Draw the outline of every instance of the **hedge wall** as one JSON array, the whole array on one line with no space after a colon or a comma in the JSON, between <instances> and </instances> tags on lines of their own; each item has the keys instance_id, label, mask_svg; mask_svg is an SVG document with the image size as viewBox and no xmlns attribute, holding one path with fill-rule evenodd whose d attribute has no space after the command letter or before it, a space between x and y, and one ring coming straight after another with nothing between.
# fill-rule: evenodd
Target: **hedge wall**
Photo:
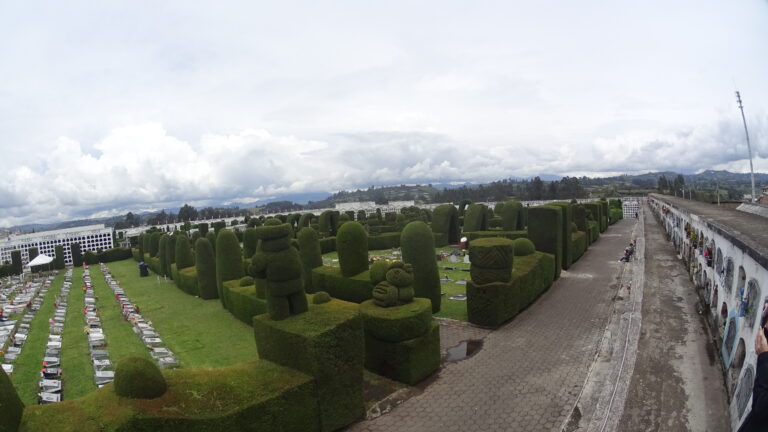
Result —
<instances>
[{"instance_id":1,"label":"hedge wall","mask_svg":"<svg viewBox=\"0 0 768 432\"><path fill-rule=\"evenodd\" d=\"M438 247L442 247L451 244L457 244L460 239L460 231L458 216L458 210L451 204L445 204L437 207L433 211L431 224L432 232L438 234L444 234L446 237L439 237L445 241L435 245Z\"/></svg>"},{"instance_id":2,"label":"hedge wall","mask_svg":"<svg viewBox=\"0 0 768 432\"><path fill-rule=\"evenodd\" d=\"M189 238L185 235L179 235L175 242L175 263L178 269L183 269L194 266L194 259L192 254L192 250L190 245Z\"/></svg>"},{"instance_id":3,"label":"hedge wall","mask_svg":"<svg viewBox=\"0 0 768 432\"><path fill-rule=\"evenodd\" d=\"M528 234L526 230L515 231L489 230L488 231L468 232L462 233L467 237L469 241L481 238L499 237L511 239L523 238L527 238Z\"/></svg>"},{"instance_id":4,"label":"hedge wall","mask_svg":"<svg viewBox=\"0 0 768 432\"><path fill-rule=\"evenodd\" d=\"M562 211L561 226L563 243L562 246L562 254L561 263L563 270L567 270L572 264L575 261L573 257L572 233L573 215L572 204L565 202L553 202L546 205L556 206L560 207Z\"/></svg>"},{"instance_id":5,"label":"hedge wall","mask_svg":"<svg viewBox=\"0 0 768 432\"><path fill-rule=\"evenodd\" d=\"M222 229L217 236L215 249L216 263L216 277L217 291L224 307L228 309L225 298L223 296L223 282L233 280L239 280L245 275L243 270L242 259L242 254L238 240L234 233L227 229Z\"/></svg>"},{"instance_id":6,"label":"hedge wall","mask_svg":"<svg viewBox=\"0 0 768 432\"><path fill-rule=\"evenodd\" d=\"M163 234L157 230L150 235L149 250L150 256L157 257L159 250L160 240Z\"/></svg>"},{"instance_id":7,"label":"hedge wall","mask_svg":"<svg viewBox=\"0 0 768 432\"><path fill-rule=\"evenodd\" d=\"M572 248L572 256L575 261L579 259L587 249L587 234L581 231L577 231L572 233L572 243L571 241Z\"/></svg>"},{"instance_id":8,"label":"hedge wall","mask_svg":"<svg viewBox=\"0 0 768 432\"><path fill-rule=\"evenodd\" d=\"M613 224L617 222L622 219L623 219L623 210L621 209L611 208L609 211L609 224Z\"/></svg>"},{"instance_id":9,"label":"hedge wall","mask_svg":"<svg viewBox=\"0 0 768 432\"><path fill-rule=\"evenodd\" d=\"M584 207L591 213L591 217L587 219L597 222L597 227L598 231L596 234L603 231L600 225L600 221L602 217L602 207L599 203L595 202L586 202L588 203L583 203ZM595 240L597 239L596 235L592 235Z\"/></svg>"},{"instance_id":10,"label":"hedge wall","mask_svg":"<svg viewBox=\"0 0 768 432\"><path fill-rule=\"evenodd\" d=\"M339 219L339 212L332 210L326 210L320 214L319 219L319 231L321 235L325 237L337 235L337 230Z\"/></svg>"},{"instance_id":11,"label":"hedge wall","mask_svg":"<svg viewBox=\"0 0 768 432\"><path fill-rule=\"evenodd\" d=\"M346 277L352 277L368 269L368 237L362 225L357 222L348 222L341 227L336 238L336 244L342 275Z\"/></svg>"},{"instance_id":12,"label":"hedge wall","mask_svg":"<svg viewBox=\"0 0 768 432\"><path fill-rule=\"evenodd\" d=\"M304 213L299 217L298 227L301 228L305 227L309 227L312 219L316 216L312 213Z\"/></svg>"},{"instance_id":13,"label":"hedge wall","mask_svg":"<svg viewBox=\"0 0 768 432\"><path fill-rule=\"evenodd\" d=\"M403 261L413 266L414 285L415 296L430 299L432 303L432 309L433 313L439 312L441 305L441 288L440 277L438 272L433 234L427 224L419 221L408 223L402 232L401 245Z\"/></svg>"},{"instance_id":14,"label":"hedge wall","mask_svg":"<svg viewBox=\"0 0 768 432\"><path fill-rule=\"evenodd\" d=\"M144 235L143 233L139 235L137 248L139 257L141 257L142 258L137 261L143 261L144 254L148 251L145 248L145 233Z\"/></svg>"},{"instance_id":15,"label":"hedge wall","mask_svg":"<svg viewBox=\"0 0 768 432\"><path fill-rule=\"evenodd\" d=\"M17 431L23 415L24 406L16 391L10 379L6 374L4 370L0 368L0 431Z\"/></svg>"},{"instance_id":16,"label":"hedge wall","mask_svg":"<svg viewBox=\"0 0 768 432\"><path fill-rule=\"evenodd\" d=\"M366 270L352 277L344 277L338 267L323 266L312 269L312 285L316 291L324 291L333 297L342 300L350 302L359 303L372 298L372 294L373 286L370 279L370 272Z\"/></svg>"},{"instance_id":17,"label":"hedge wall","mask_svg":"<svg viewBox=\"0 0 768 432\"><path fill-rule=\"evenodd\" d=\"M337 250L336 243L336 237L326 237L319 240L321 248L321 253L323 254L336 251Z\"/></svg>"},{"instance_id":18,"label":"hedge wall","mask_svg":"<svg viewBox=\"0 0 768 432\"><path fill-rule=\"evenodd\" d=\"M210 243L213 249L215 255L216 252L216 248L217 244L216 242L217 236L214 232L210 231L206 234L205 238L210 242Z\"/></svg>"},{"instance_id":19,"label":"hedge wall","mask_svg":"<svg viewBox=\"0 0 768 432\"><path fill-rule=\"evenodd\" d=\"M476 231L486 231L488 227L487 224L487 207L483 204L470 204L464 217L463 231L467 232Z\"/></svg>"},{"instance_id":20,"label":"hedge wall","mask_svg":"<svg viewBox=\"0 0 768 432\"><path fill-rule=\"evenodd\" d=\"M196 296L200 296L200 290L198 286L198 276L196 267L187 267L182 269L178 269L176 264L172 264L172 272L174 275L174 281L178 288L180 288L185 293Z\"/></svg>"},{"instance_id":21,"label":"hedge wall","mask_svg":"<svg viewBox=\"0 0 768 432\"><path fill-rule=\"evenodd\" d=\"M23 263L22 265L21 250L12 250L11 253L11 265L13 274L18 275L22 273Z\"/></svg>"},{"instance_id":22,"label":"hedge wall","mask_svg":"<svg viewBox=\"0 0 768 432\"><path fill-rule=\"evenodd\" d=\"M167 274L172 278L171 265L176 262L176 249L175 247L178 235L169 235L166 246L166 258Z\"/></svg>"},{"instance_id":23,"label":"hedge wall","mask_svg":"<svg viewBox=\"0 0 768 432\"><path fill-rule=\"evenodd\" d=\"M608 226L608 202L603 199L597 202L600 206L601 215L600 222L600 228L601 232L607 231Z\"/></svg>"},{"instance_id":24,"label":"hedge wall","mask_svg":"<svg viewBox=\"0 0 768 432\"><path fill-rule=\"evenodd\" d=\"M202 223L197 224L198 231L199 231L201 236L206 236L209 231L209 224L204 222Z\"/></svg>"},{"instance_id":25,"label":"hedge wall","mask_svg":"<svg viewBox=\"0 0 768 432\"><path fill-rule=\"evenodd\" d=\"M401 239L401 232L391 232L389 233L385 233L368 237L368 250L379 250L395 248L400 247Z\"/></svg>"},{"instance_id":26,"label":"hedge wall","mask_svg":"<svg viewBox=\"0 0 768 432\"><path fill-rule=\"evenodd\" d=\"M215 258L211 244L206 238L199 238L196 242L195 252L196 256L195 270L197 274L199 295L203 299L214 299L218 298L218 291L217 287Z\"/></svg>"},{"instance_id":27,"label":"hedge wall","mask_svg":"<svg viewBox=\"0 0 768 432\"><path fill-rule=\"evenodd\" d=\"M537 251L549 253L555 255L555 279L559 278L562 265L563 237L562 220L562 208L554 206L537 206L528 208L528 238L534 243Z\"/></svg>"},{"instance_id":28,"label":"hedge wall","mask_svg":"<svg viewBox=\"0 0 768 432\"><path fill-rule=\"evenodd\" d=\"M581 204L572 205L573 213L573 220L577 227L578 231L587 232L588 228L586 213L586 208Z\"/></svg>"},{"instance_id":29,"label":"hedge wall","mask_svg":"<svg viewBox=\"0 0 768 432\"><path fill-rule=\"evenodd\" d=\"M257 296L255 285L240 286L240 281L224 281L224 291L230 311L237 319L252 327L254 316L266 313L267 309L266 300Z\"/></svg>"},{"instance_id":30,"label":"hedge wall","mask_svg":"<svg viewBox=\"0 0 768 432\"><path fill-rule=\"evenodd\" d=\"M258 242L256 235L256 228L247 228L245 231L243 241L243 256L246 260L252 258L254 253L255 253Z\"/></svg>"}]
</instances>

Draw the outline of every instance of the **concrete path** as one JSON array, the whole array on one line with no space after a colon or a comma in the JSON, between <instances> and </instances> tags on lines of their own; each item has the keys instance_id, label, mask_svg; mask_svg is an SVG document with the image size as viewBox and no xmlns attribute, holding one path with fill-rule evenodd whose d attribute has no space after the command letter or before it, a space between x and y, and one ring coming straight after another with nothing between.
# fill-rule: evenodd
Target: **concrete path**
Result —
<instances>
[{"instance_id":1,"label":"concrete path","mask_svg":"<svg viewBox=\"0 0 768 432\"><path fill-rule=\"evenodd\" d=\"M642 323L635 366L618 431L728 431L729 427L726 393L722 372L715 354L711 335L703 317L698 310L698 297L685 269L676 256L671 244L666 241L663 230L644 205L646 247L644 297L642 303Z\"/></svg>"},{"instance_id":2,"label":"concrete path","mask_svg":"<svg viewBox=\"0 0 768 432\"><path fill-rule=\"evenodd\" d=\"M347 430L359 431L561 431L568 421L601 345L619 288L626 283L624 271L633 265L618 262L637 224L635 219L621 221L610 227L576 264L530 307L504 326L492 332L461 324L442 323L441 327L443 346L465 339L481 339L484 345L475 355L457 363L445 363L438 376L422 393L408 400L388 414L352 425Z\"/></svg>"}]
</instances>

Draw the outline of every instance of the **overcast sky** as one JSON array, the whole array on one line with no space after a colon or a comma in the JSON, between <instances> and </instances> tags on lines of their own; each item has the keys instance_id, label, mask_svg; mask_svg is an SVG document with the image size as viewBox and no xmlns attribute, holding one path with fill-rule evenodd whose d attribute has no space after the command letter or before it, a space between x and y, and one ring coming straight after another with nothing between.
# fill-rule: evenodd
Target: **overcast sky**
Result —
<instances>
[{"instance_id":1,"label":"overcast sky","mask_svg":"<svg viewBox=\"0 0 768 432\"><path fill-rule=\"evenodd\" d=\"M247 200L287 193L336 190L360 186L460 180L477 181L542 174L605 175L663 170L694 172L708 168L748 172L747 149L733 90L742 91L757 171L768 172L768 0L459 1L404 1L146 2L134 1L0 2L0 148L4 179L0 184L0 226L177 206L181 204Z\"/></svg>"}]
</instances>

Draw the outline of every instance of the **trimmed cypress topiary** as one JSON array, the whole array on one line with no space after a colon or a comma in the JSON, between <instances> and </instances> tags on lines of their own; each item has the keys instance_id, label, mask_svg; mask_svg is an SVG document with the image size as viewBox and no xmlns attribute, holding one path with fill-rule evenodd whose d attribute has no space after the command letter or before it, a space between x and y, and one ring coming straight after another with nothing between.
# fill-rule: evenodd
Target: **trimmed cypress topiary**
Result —
<instances>
[{"instance_id":1,"label":"trimmed cypress topiary","mask_svg":"<svg viewBox=\"0 0 768 432\"><path fill-rule=\"evenodd\" d=\"M250 259L255 252L258 241L255 228L247 228L244 233L243 246L243 255L245 259Z\"/></svg>"},{"instance_id":2,"label":"trimmed cypress topiary","mask_svg":"<svg viewBox=\"0 0 768 432\"><path fill-rule=\"evenodd\" d=\"M500 215L502 219L502 230L507 231L514 231L519 229L520 223L521 215L523 207L521 203L517 201L508 201L505 202L497 215Z\"/></svg>"},{"instance_id":3,"label":"trimmed cypress topiary","mask_svg":"<svg viewBox=\"0 0 768 432\"><path fill-rule=\"evenodd\" d=\"M114 384L114 389L116 394L121 397L136 399L153 399L161 396L167 391L167 383L162 373L155 363L143 357L133 356L135 357L127 357L119 361L115 371Z\"/></svg>"},{"instance_id":4,"label":"trimmed cypress topiary","mask_svg":"<svg viewBox=\"0 0 768 432\"><path fill-rule=\"evenodd\" d=\"M82 260L82 254L80 246L80 244L76 242L70 244L71 254L72 258L73 266L78 267L82 266L83 261Z\"/></svg>"},{"instance_id":5,"label":"trimmed cypress topiary","mask_svg":"<svg viewBox=\"0 0 768 432\"><path fill-rule=\"evenodd\" d=\"M271 223L257 229L257 237L261 241L259 250L253 257L251 266L254 274L258 277L262 276L266 277L266 297L268 314L272 320L282 320L294 315L306 312L308 308L302 277L302 265L298 251L291 245L292 227L288 224L275 225Z\"/></svg>"},{"instance_id":6,"label":"trimmed cypress topiary","mask_svg":"<svg viewBox=\"0 0 768 432\"><path fill-rule=\"evenodd\" d=\"M159 243L158 254L161 275L168 275L167 271L168 269L167 255L166 250L169 236L163 235L160 239Z\"/></svg>"},{"instance_id":7,"label":"trimmed cypress topiary","mask_svg":"<svg viewBox=\"0 0 768 432\"><path fill-rule=\"evenodd\" d=\"M537 206L528 208L528 236L535 246L537 251L549 253L555 255L555 279L559 278L562 265L562 246L563 242L562 233L562 211L560 207L552 206Z\"/></svg>"},{"instance_id":8,"label":"trimmed cypress topiary","mask_svg":"<svg viewBox=\"0 0 768 432\"><path fill-rule=\"evenodd\" d=\"M336 237L336 246L338 253L341 272L344 277L352 277L368 269L368 245L367 234L361 224L357 222L350 222L343 225L340 229Z\"/></svg>"},{"instance_id":9,"label":"trimmed cypress topiary","mask_svg":"<svg viewBox=\"0 0 768 432\"><path fill-rule=\"evenodd\" d=\"M201 236L206 236L209 231L209 227L208 223L204 223L204 222L198 224L198 232L199 230Z\"/></svg>"},{"instance_id":10,"label":"trimmed cypress topiary","mask_svg":"<svg viewBox=\"0 0 768 432\"><path fill-rule=\"evenodd\" d=\"M298 226L299 230L300 229L304 227L309 227L312 219L316 216L312 213L302 213L299 219Z\"/></svg>"},{"instance_id":11,"label":"trimmed cypress topiary","mask_svg":"<svg viewBox=\"0 0 768 432\"><path fill-rule=\"evenodd\" d=\"M212 224L213 230L214 228L214 233L218 236L222 229L226 228L226 222L224 221L217 221Z\"/></svg>"},{"instance_id":12,"label":"trimmed cypress topiary","mask_svg":"<svg viewBox=\"0 0 768 432\"><path fill-rule=\"evenodd\" d=\"M532 241L526 238L520 238L513 240L514 246L514 256L525 256L533 254L535 251L535 247Z\"/></svg>"},{"instance_id":13,"label":"trimmed cypress topiary","mask_svg":"<svg viewBox=\"0 0 768 432\"><path fill-rule=\"evenodd\" d=\"M22 273L22 267L21 250L13 250L11 253L11 260L12 272L17 275Z\"/></svg>"},{"instance_id":14,"label":"trimmed cypress topiary","mask_svg":"<svg viewBox=\"0 0 768 432\"><path fill-rule=\"evenodd\" d=\"M216 249L216 245L217 245L216 241L217 235L213 232L207 232L205 236L208 240L213 248L215 255Z\"/></svg>"},{"instance_id":15,"label":"trimmed cypress topiary","mask_svg":"<svg viewBox=\"0 0 768 432\"><path fill-rule=\"evenodd\" d=\"M474 203L470 200L467 199L460 201L458 211L459 217L466 217L465 213L469 205L473 204Z\"/></svg>"},{"instance_id":16,"label":"trimmed cypress topiary","mask_svg":"<svg viewBox=\"0 0 768 432\"><path fill-rule=\"evenodd\" d=\"M10 379L6 374L4 370L0 368L0 431L17 431L19 427L23 415L24 407L23 403L19 397Z\"/></svg>"},{"instance_id":17,"label":"trimmed cypress topiary","mask_svg":"<svg viewBox=\"0 0 768 432\"><path fill-rule=\"evenodd\" d=\"M30 262L36 258L39 254L39 248L37 247L32 247L28 248L28 262Z\"/></svg>"},{"instance_id":18,"label":"trimmed cypress topiary","mask_svg":"<svg viewBox=\"0 0 768 432\"><path fill-rule=\"evenodd\" d=\"M149 251L151 257L156 257L158 256L160 240L162 236L162 233L158 231L151 233L150 240L150 246Z\"/></svg>"},{"instance_id":19,"label":"trimmed cypress topiary","mask_svg":"<svg viewBox=\"0 0 768 432\"><path fill-rule=\"evenodd\" d=\"M175 254L176 256L175 249L176 242L178 235L169 235L166 243L166 275L170 278L172 278L172 274L171 267L176 261Z\"/></svg>"},{"instance_id":20,"label":"trimmed cypress topiary","mask_svg":"<svg viewBox=\"0 0 768 432\"><path fill-rule=\"evenodd\" d=\"M194 261L190 244L188 237L185 235L178 235L175 244L175 252L176 266L178 270L185 268L190 267L194 265Z\"/></svg>"},{"instance_id":21,"label":"trimmed cypress topiary","mask_svg":"<svg viewBox=\"0 0 768 432\"><path fill-rule=\"evenodd\" d=\"M143 233L139 235L138 239L138 243L137 247L139 252L140 261L144 261L145 247L144 249L145 237Z\"/></svg>"},{"instance_id":22,"label":"trimmed cypress topiary","mask_svg":"<svg viewBox=\"0 0 768 432\"><path fill-rule=\"evenodd\" d=\"M487 230L487 207L483 204L470 204L466 211L464 219L464 232L483 231Z\"/></svg>"},{"instance_id":23,"label":"trimmed cypress topiary","mask_svg":"<svg viewBox=\"0 0 768 432\"><path fill-rule=\"evenodd\" d=\"M573 213L572 204L565 202L553 202L546 205L556 206L560 207L562 211L562 219L561 226L563 242L562 261L563 270L568 270L574 261L573 257L572 236Z\"/></svg>"},{"instance_id":24,"label":"trimmed cypress topiary","mask_svg":"<svg viewBox=\"0 0 768 432\"><path fill-rule=\"evenodd\" d=\"M55 251L54 268L57 269L64 269L65 267L65 259L62 245L56 245L55 247Z\"/></svg>"},{"instance_id":25,"label":"trimmed cypress topiary","mask_svg":"<svg viewBox=\"0 0 768 432\"><path fill-rule=\"evenodd\" d=\"M318 291L320 292L315 293L312 298L312 303L315 304L322 304L327 303L331 301L331 297L327 292L323 291Z\"/></svg>"},{"instance_id":26,"label":"trimmed cypress topiary","mask_svg":"<svg viewBox=\"0 0 768 432\"><path fill-rule=\"evenodd\" d=\"M413 266L414 281L413 285L416 297L420 297L430 299L432 303L432 311L435 313L439 311L441 306L441 286L435 255L434 237L429 227L424 222L416 221L408 224L404 229L401 236L401 245L403 261Z\"/></svg>"},{"instance_id":27,"label":"trimmed cypress topiary","mask_svg":"<svg viewBox=\"0 0 768 432\"><path fill-rule=\"evenodd\" d=\"M298 234L299 249L302 265L302 273L305 285L305 291L308 293L314 293L316 290L312 283L311 271L315 268L323 265L321 250L317 232L313 229L309 227L303 227Z\"/></svg>"},{"instance_id":28,"label":"trimmed cypress topiary","mask_svg":"<svg viewBox=\"0 0 768 432\"><path fill-rule=\"evenodd\" d=\"M150 248L152 232L148 232L143 234L143 252L142 259L145 260L145 255L150 253Z\"/></svg>"},{"instance_id":29,"label":"trimmed cypress topiary","mask_svg":"<svg viewBox=\"0 0 768 432\"><path fill-rule=\"evenodd\" d=\"M195 264L198 281L199 296L204 299L213 299L218 298L218 293L216 279L216 269L214 252L210 242L205 238L199 238L196 242L195 252L196 254L196 260Z\"/></svg>"},{"instance_id":30,"label":"trimmed cypress topiary","mask_svg":"<svg viewBox=\"0 0 768 432\"><path fill-rule=\"evenodd\" d=\"M432 221L431 225L433 233L442 235L445 238L441 242L442 247L448 244L455 244L459 242L460 234L460 229L458 219L458 210L451 204L444 204L435 208L432 217Z\"/></svg>"},{"instance_id":31,"label":"trimmed cypress topiary","mask_svg":"<svg viewBox=\"0 0 768 432\"><path fill-rule=\"evenodd\" d=\"M190 241L190 244L193 249L196 248L196 244L198 239L201 238L201 235L199 231L196 231L192 233Z\"/></svg>"},{"instance_id":32,"label":"trimmed cypress topiary","mask_svg":"<svg viewBox=\"0 0 768 432\"><path fill-rule=\"evenodd\" d=\"M216 278L218 295L221 300L224 307L227 308L226 300L223 294L223 282L233 280L238 280L244 276L242 261L242 253L236 235L231 231L223 228L219 233L216 238L215 257L216 255Z\"/></svg>"}]
</instances>

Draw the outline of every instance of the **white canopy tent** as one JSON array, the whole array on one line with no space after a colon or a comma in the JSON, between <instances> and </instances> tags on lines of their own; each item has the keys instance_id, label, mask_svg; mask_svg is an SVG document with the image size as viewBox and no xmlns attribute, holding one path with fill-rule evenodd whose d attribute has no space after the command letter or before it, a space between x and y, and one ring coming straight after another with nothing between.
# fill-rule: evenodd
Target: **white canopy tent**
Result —
<instances>
[{"instance_id":1,"label":"white canopy tent","mask_svg":"<svg viewBox=\"0 0 768 432\"><path fill-rule=\"evenodd\" d=\"M25 266L30 267L31 267L35 266L49 264L55 259L44 254L40 254L31 261Z\"/></svg>"}]
</instances>

